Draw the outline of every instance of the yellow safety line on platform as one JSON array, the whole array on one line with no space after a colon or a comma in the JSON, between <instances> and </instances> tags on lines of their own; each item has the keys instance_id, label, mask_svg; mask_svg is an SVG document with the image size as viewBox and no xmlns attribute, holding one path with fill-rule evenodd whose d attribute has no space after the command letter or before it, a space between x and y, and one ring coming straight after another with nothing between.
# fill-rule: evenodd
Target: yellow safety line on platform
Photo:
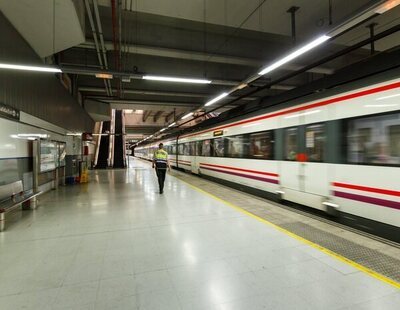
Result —
<instances>
[{"instance_id":1,"label":"yellow safety line on platform","mask_svg":"<svg viewBox=\"0 0 400 310\"><path fill-rule=\"evenodd\" d=\"M267 220L260 217L233 204L193 185L174 175L178 179L194 189L200 192L209 196L218 201L223 203L228 206L259 221L270 226L271 226L285 234L310 246L322 252L359 270L371 276L396 288L400 290L400 283L393 280L353 261L324 247L304 238L293 233L277 225L272 223Z\"/></svg>"}]
</instances>

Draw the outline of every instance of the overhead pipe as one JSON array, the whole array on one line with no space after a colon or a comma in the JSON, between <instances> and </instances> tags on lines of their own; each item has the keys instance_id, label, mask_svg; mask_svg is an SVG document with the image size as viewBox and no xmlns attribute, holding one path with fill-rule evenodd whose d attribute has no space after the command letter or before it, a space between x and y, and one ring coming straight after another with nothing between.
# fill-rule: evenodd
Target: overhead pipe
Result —
<instances>
[{"instance_id":1,"label":"overhead pipe","mask_svg":"<svg viewBox=\"0 0 400 310\"><path fill-rule=\"evenodd\" d=\"M107 52L103 35L102 27L99 13L98 2L97 0L92 0L93 2L94 9L96 21L97 23L98 35L99 35L102 52L102 54L104 62L104 68L108 70ZM111 94L112 96L112 88L111 83L108 79L107 82Z\"/></svg>"},{"instance_id":2,"label":"overhead pipe","mask_svg":"<svg viewBox=\"0 0 400 310\"><path fill-rule=\"evenodd\" d=\"M85 0L85 4L88 17L91 28L97 54L97 57L100 65L104 70L104 65L102 59L100 50L98 42L97 34L96 32L92 14L88 0ZM107 81L104 78L104 83L107 93L107 95L112 95L110 92L109 86Z\"/></svg>"},{"instance_id":3,"label":"overhead pipe","mask_svg":"<svg viewBox=\"0 0 400 310\"><path fill-rule=\"evenodd\" d=\"M120 54L119 53L118 41L117 36L118 36L117 29L116 2L115 0L111 0L112 14L112 26L113 36L114 54L115 66L115 70L120 70L120 65L119 58L116 56Z\"/></svg>"}]
</instances>

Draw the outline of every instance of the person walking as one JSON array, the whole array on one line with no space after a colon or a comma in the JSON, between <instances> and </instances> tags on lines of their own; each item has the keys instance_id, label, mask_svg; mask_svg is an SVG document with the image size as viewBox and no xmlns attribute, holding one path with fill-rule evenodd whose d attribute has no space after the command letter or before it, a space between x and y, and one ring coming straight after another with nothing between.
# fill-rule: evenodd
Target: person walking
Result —
<instances>
[{"instance_id":1,"label":"person walking","mask_svg":"<svg viewBox=\"0 0 400 310\"><path fill-rule=\"evenodd\" d=\"M154 152L152 168L154 169L155 167L159 185L160 194L163 194L164 185L166 174L166 170L169 169L170 171L170 165L168 159L168 153L164 150L163 146L163 142L159 144L159 149Z\"/></svg>"}]
</instances>

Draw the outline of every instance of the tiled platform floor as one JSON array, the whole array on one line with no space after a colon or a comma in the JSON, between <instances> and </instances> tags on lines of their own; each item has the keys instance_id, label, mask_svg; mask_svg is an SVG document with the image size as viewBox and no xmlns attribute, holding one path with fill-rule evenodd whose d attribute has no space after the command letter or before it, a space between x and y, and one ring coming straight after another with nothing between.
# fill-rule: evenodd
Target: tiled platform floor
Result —
<instances>
[{"instance_id":1,"label":"tiled platform floor","mask_svg":"<svg viewBox=\"0 0 400 310\"><path fill-rule=\"evenodd\" d=\"M0 235L0 309L213 309L400 309L400 291L318 251L193 189L174 177L168 176L164 195L158 195L155 176L148 164L135 160L130 170L98 171L93 174L89 185L62 188L41 197L41 207L34 212L18 212L6 231Z\"/></svg>"}]
</instances>

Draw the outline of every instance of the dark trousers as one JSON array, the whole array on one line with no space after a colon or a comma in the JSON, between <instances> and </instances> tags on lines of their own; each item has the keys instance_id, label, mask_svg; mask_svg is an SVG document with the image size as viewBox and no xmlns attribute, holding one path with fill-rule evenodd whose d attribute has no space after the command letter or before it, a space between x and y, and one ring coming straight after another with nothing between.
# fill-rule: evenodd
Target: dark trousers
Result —
<instances>
[{"instance_id":1,"label":"dark trousers","mask_svg":"<svg viewBox=\"0 0 400 310\"><path fill-rule=\"evenodd\" d=\"M166 175L166 168L156 168L156 172L158 180L160 192L163 192L165 179Z\"/></svg>"}]
</instances>

